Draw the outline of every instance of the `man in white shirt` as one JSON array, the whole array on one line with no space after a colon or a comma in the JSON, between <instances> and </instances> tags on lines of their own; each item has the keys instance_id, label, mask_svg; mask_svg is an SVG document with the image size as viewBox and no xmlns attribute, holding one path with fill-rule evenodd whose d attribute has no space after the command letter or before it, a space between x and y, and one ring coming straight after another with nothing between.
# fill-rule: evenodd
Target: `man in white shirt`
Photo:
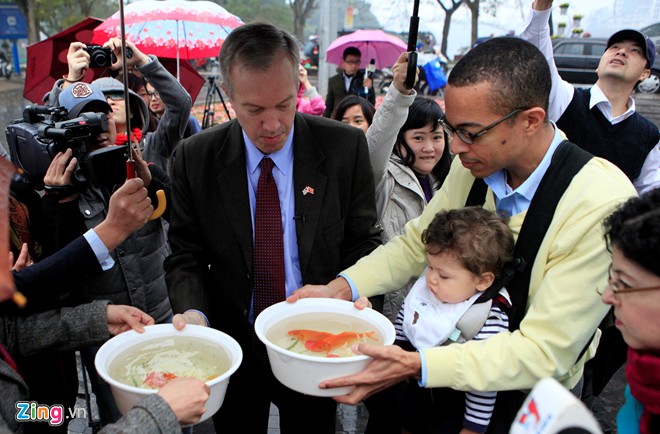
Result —
<instances>
[{"instance_id":1,"label":"man in white shirt","mask_svg":"<svg viewBox=\"0 0 660 434\"><path fill-rule=\"evenodd\" d=\"M548 19L551 13L552 0L534 0L531 21L520 36L537 47L545 56L550 66L553 84L550 96L548 115L566 134L568 139L595 155L608 159L617 165L632 180L639 194L660 186L660 134L657 127L635 111L635 103L631 95L637 83L649 77L651 66L655 59L655 46L651 39L634 30L624 30L614 33L608 40L607 49L601 58L597 71L599 79L591 89L577 89L560 77L554 62L553 53L548 24Z\"/></svg>"}]
</instances>

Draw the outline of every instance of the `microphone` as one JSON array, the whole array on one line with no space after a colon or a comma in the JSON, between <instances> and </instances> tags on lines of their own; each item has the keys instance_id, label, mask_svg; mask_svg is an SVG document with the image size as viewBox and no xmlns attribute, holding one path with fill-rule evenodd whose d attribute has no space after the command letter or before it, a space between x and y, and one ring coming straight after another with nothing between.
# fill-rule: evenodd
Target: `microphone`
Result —
<instances>
[{"instance_id":1,"label":"microphone","mask_svg":"<svg viewBox=\"0 0 660 434\"><path fill-rule=\"evenodd\" d=\"M365 79L370 77L375 71L375 58L372 58L369 64L366 69L365 74ZM366 97L367 96L369 92L368 87L364 85L363 92L364 93Z\"/></svg>"},{"instance_id":2,"label":"microphone","mask_svg":"<svg viewBox=\"0 0 660 434\"><path fill-rule=\"evenodd\" d=\"M557 381L552 378L545 378L538 382L527 397L516 417L510 429L510 434L559 434L564 433L603 434L600 426L592 414L582 402Z\"/></svg>"}]
</instances>

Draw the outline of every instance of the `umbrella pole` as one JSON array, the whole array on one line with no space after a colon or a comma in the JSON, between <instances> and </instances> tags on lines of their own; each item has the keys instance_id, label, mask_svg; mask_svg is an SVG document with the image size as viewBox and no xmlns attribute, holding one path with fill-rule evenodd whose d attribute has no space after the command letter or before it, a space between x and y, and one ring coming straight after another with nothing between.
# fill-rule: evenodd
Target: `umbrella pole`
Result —
<instances>
[{"instance_id":1,"label":"umbrella pole","mask_svg":"<svg viewBox=\"0 0 660 434\"><path fill-rule=\"evenodd\" d=\"M180 69L179 46L179 22L177 19L177 81L181 82L180 81Z\"/></svg>"}]
</instances>

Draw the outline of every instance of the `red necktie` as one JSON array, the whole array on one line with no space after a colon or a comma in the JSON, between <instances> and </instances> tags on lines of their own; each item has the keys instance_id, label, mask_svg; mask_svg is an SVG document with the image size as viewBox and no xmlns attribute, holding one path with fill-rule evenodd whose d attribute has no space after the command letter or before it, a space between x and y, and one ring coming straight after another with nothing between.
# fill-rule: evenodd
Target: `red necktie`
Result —
<instances>
[{"instance_id":1,"label":"red necktie","mask_svg":"<svg viewBox=\"0 0 660 434\"><path fill-rule=\"evenodd\" d=\"M269 306L285 299L285 279L282 219L279 198L276 184L272 174L274 163L270 158L263 158L260 164L261 168L261 173L259 178L256 196L254 253L253 260L254 276L253 309L254 319L264 309Z\"/></svg>"}]
</instances>

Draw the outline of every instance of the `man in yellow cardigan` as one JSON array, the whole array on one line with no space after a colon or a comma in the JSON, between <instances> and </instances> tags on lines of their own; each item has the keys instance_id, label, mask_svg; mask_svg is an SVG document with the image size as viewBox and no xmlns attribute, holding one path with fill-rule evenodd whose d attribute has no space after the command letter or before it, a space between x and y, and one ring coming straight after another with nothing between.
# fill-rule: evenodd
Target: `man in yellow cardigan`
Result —
<instances>
[{"instance_id":1,"label":"man in yellow cardigan","mask_svg":"<svg viewBox=\"0 0 660 434\"><path fill-rule=\"evenodd\" d=\"M364 371L356 375L322 382L321 387L356 386L351 394L335 398L338 402L356 404L372 394L406 378L416 378L424 388L448 387L459 390L495 391L514 390L528 391L542 378L553 377L578 394L584 362L593 356L598 343L597 328L607 310L594 289L605 287L610 259L600 224L617 206L635 193L633 186L623 173L610 162L593 157L575 176L560 200L532 267L527 304L518 330L498 334L486 340L409 352L395 346L380 347L361 344L354 349L374 359ZM403 234L363 258L325 286L306 285L288 299L321 296L355 300L360 296L372 296L400 288L419 276L427 264L421 234L439 210L463 207L475 178L483 178L489 188L484 207L507 214L512 232L517 237L531 201L564 134L546 117L551 81L547 62L534 46L517 38L494 38L470 51L453 69L445 93L446 115L444 125L451 137L451 151L456 157L446 181L420 217L408 223ZM498 426L495 431L508 432L508 426Z\"/></svg>"}]
</instances>

